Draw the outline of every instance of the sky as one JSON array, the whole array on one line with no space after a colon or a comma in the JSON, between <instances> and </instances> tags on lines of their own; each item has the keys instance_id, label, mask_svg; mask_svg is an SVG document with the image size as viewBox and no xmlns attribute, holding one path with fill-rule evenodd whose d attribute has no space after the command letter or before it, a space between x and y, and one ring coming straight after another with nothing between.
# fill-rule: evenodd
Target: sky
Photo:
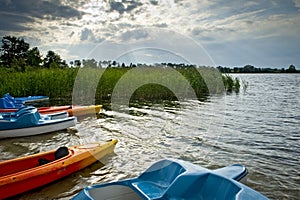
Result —
<instances>
[{"instance_id":1,"label":"sky","mask_svg":"<svg viewBox=\"0 0 300 200\"><path fill-rule=\"evenodd\" d=\"M287 68L292 64L300 70L300 0L233 0L229 1L213 0L88 0L0 0L0 37L7 35L22 37L32 47L38 47L44 57L49 49L59 54L65 61L88 59L94 58L98 61L113 60L126 63L144 63L148 64L165 62L182 63L188 63L203 66L241 67L249 64L258 67Z\"/></svg>"}]
</instances>

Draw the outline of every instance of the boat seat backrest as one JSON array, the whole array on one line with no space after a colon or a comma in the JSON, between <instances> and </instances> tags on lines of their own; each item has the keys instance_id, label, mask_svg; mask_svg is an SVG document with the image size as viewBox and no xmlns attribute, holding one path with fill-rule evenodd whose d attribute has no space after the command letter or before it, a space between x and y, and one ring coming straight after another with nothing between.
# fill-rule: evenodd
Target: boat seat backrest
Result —
<instances>
[{"instance_id":1,"label":"boat seat backrest","mask_svg":"<svg viewBox=\"0 0 300 200\"><path fill-rule=\"evenodd\" d=\"M35 125L36 123L35 116L31 114L33 113L22 113L21 115L17 116L16 121L17 123L22 124L25 126L26 125Z\"/></svg>"},{"instance_id":2,"label":"boat seat backrest","mask_svg":"<svg viewBox=\"0 0 300 200\"><path fill-rule=\"evenodd\" d=\"M0 98L0 108L4 108L2 109L7 108L15 108L15 105L13 101L9 100L10 99L3 97L5 98Z\"/></svg>"},{"instance_id":3,"label":"boat seat backrest","mask_svg":"<svg viewBox=\"0 0 300 200\"><path fill-rule=\"evenodd\" d=\"M132 182L132 186L134 187L149 199L154 199L158 197L164 195L165 191L169 186L176 178L179 175L185 172L186 170L179 164L178 163L167 160L163 160L154 164L143 173L135 180L137 181Z\"/></svg>"},{"instance_id":4,"label":"boat seat backrest","mask_svg":"<svg viewBox=\"0 0 300 200\"><path fill-rule=\"evenodd\" d=\"M18 118L19 118L27 114L33 115L32 121L33 119L35 123L36 122L40 119L40 115L38 111L35 107L29 106L27 107L23 107L18 110L15 114L15 117Z\"/></svg>"},{"instance_id":5,"label":"boat seat backrest","mask_svg":"<svg viewBox=\"0 0 300 200\"><path fill-rule=\"evenodd\" d=\"M40 117L40 116L36 108L35 107L35 111L33 110L29 110L22 112L17 117L16 115L15 122L17 123L24 127L25 127L38 124Z\"/></svg>"},{"instance_id":6,"label":"boat seat backrest","mask_svg":"<svg viewBox=\"0 0 300 200\"><path fill-rule=\"evenodd\" d=\"M238 185L234 183L234 181L221 176L208 172L203 173L197 173L185 174L178 177L172 185L171 185L161 199L200 199L211 200L215 199L222 200L232 199L236 199L236 196L241 189Z\"/></svg>"},{"instance_id":7,"label":"boat seat backrest","mask_svg":"<svg viewBox=\"0 0 300 200\"><path fill-rule=\"evenodd\" d=\"M23 113L30 112L35 109L37 108L30 106L25 106L23 107L22 107L15 112L15 113L17 116L22 114Z\"/></svg>"},{"instance_id":8,"label":"boat seat backrest","mask_svg":"<svg viewBox=\"0 0 300 200\"><path fill-rule=\"evenodd\" d=\"M67 147L62 147L58 148L55 152L55 158L56 160L66 156L69 154L69 151Z\"/></svg>"},{"instance_id":9,"label":"boat seat backrest","mask_svg":"<svg viewBox=\"0 0 300 200\"><path fill-rule=\"evenodd\" d=\"M152 181L157 183L161 183L163 185L168 185L173 182L176 177L181 174L185 172L186 170L179 164L178 163L167 160L163 160L154 164L150 167L142 174L139 177L139 181Z\"/></svg>"},{"instance_id":10,"label":"boat seat backrest","mask_svg":"<svg viewBox=\"0 0 300 200\"><path fill-rule=\"evenodd\" d=\"M7 93L3 95L3 98L7 99L7 100L12 102L15 103L15 101L14 97L13 97L8 93Z\"/></svg>"}]
</instances>

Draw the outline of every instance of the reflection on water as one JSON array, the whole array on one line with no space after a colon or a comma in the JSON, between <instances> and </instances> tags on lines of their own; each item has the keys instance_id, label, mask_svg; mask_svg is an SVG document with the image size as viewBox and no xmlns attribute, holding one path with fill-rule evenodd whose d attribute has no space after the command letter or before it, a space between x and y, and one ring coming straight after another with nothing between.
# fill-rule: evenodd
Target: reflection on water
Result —
<instances>
[{"instance_id":1,"label":"reflection on water","mask_svg":"<svg viewBox=\"0 0 300 200\"><path fill-rule=\"evenodd\" d=\"M188 100L181 102L132 103L130 107L124 105L115 110L104 109L98 119L94 117L88 117L80 119L77 125L78 132L70 131L62 131L38 136L0 140L1 159L7 159L56 148L63 145L72 145L89 142L102 141L113 138L119 138L114 154L104 158L100 162L52 184L19 196L18 199L69 199L84 187L93 184L137 176L150 165L159 159L169 157L187 160L211 169L237 163L245 164L249 171L246 184L272 199L297 199L300 195L299 175L300 167L300 135L299 131L300 113L299 97L300 75L293 74L275 75L260 74L256 75L245 75L239 74L238 77L250 83L245 93L209 97L206 101Z\"/></svg>"}]
</instances>

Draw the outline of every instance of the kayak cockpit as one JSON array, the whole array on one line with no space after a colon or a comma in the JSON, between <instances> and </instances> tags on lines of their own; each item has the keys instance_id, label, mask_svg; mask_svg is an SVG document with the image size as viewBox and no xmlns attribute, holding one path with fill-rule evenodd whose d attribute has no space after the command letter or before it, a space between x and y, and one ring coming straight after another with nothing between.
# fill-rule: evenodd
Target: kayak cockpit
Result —
<instances>
[{"instance_id":1,"label":"kayak cockpit","mask_svg":"<svg viewBox=\"0 0 300 200\"><path fill-rule=\"evenodd\" d=\"M38 159L39 163L39 165L43 165L53 161L56 160L57 160L66 156L69 154L69 151L67 147L61 147L57 149L54 153L54 160L49 160L45 158L40 158Z\"/></svg>"},{"instance_id":2,"label":"kayak cockpit","mask_svg":"<svg viewBox=\"0 0 300 200\"><path fill-rule=\"evenodd\" d=\"M65 157L69 157L72 153L67 147L61 147L56 150L49 151L49 152L32 155L12 160L2 161L0 164L0 177L1 177L24 171L38 167L44 164L46 164Z\"/></svg>"}]
</instances>

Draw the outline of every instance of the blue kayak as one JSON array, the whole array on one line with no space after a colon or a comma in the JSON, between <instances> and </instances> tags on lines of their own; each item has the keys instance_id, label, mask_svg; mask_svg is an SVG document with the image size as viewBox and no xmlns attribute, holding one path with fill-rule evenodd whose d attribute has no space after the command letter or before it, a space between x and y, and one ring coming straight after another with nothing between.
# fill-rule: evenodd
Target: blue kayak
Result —
<instances>
[{"instance_id":1,"label":"blue kayak","mask_svg":"<svg viewBox=\"0 0 300 200\"><path fill-rule=\"evenodd\" d=\"M73 200L86 200L95 199L100 200L104 199L125 200L150 199L166 199L191 199L202 199L206 200L219 199L225 200L229 199L246 200L260 199L263 200L267 199L266 197L252 189L244 185L238 181L247 175L247 169L242 165L237 164L214 170L210 170L182 160L170 159L164 159L155 163L139 176L138 177L114 182L100 184L87 187L74 197Z\"/></svg>"},{"instance_id":2,"label":"blue kayak","mask_svg":"<svg viewBox=\"0 0 300 200\"><path fill-rule=\"evenodd\" d=\"M20 108L25 105L23 104L30 103L44 101L49 100L49 97L47 96L37 96L19 97L13 97L8 93L7 93L1 98L0 99L0 109L16 108Z\"/></svg>"}]
</instances>

